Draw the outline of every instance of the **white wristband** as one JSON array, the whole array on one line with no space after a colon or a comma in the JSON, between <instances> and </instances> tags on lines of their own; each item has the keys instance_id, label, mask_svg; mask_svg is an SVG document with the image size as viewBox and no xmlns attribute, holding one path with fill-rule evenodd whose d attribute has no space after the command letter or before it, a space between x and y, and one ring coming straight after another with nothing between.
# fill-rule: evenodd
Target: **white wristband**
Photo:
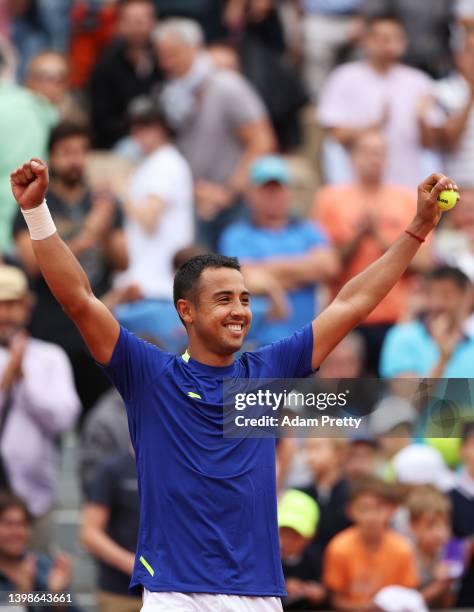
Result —
<instances>
[{"instance_id":1,"label":"white wristband","mask_svg":"<svg viewBox=\"0 0 474 612\"><path fill-rule=\"evenodd\" d=\"M31 240L43 240L54 234L57 230L46 202L45 198L42 203L42 204L32 209L20 209L23 215L29 230Z\"/></svg>"}]
</instances>

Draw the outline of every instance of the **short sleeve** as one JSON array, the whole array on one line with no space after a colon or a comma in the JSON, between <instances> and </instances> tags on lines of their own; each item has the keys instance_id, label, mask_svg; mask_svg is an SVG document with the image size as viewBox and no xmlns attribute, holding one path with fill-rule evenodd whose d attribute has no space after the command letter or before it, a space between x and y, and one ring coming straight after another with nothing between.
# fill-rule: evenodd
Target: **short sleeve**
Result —
<instances>
[{"instance_id":1,"label":"short sleeve","mask_svg":"<svg viewBox=\"0 0 474 612\"><path fill-rule=\"evenodd\" d=\"M263 120L268 116L263 102L257 93L246 79L236 74L229 73L225 75L226 80L223 84L223 95L227 108L227 112L230 122L233 127L237 127L244 124Z\"/></svg>"},{"instance_id":2,"label":"short sleeve","mask_svg":"<svg viewBox=\"0 0 474 612\"><path fill-rule=\"evenodd\" d=\"M339 542L333 540L327 547L324 554L323 571L323 583L329 590L339 592L347 591L350 586L349 576L347 570L347 554L338 546Z\"/></svg>"},{"instance_id":3,"label":"short sleeve","mask_svg":"<svg viewBox=\"0 0 474 612\"><path fill-rule=\"evenodd\" d=\"M109 457L100 463L95 474L87 501L91 503L111 508L114 503L115 490L116 483L115 472L110 457Z\"/></svg>"},{"instance_id":4,"label":"short sleeve","mask_svg":"<svg viewBox=\"0 0 474 612\"><path fill-rule=\"evenodd\" d=\"M381 375L385 378L392 378L406 372L412 372L421 375L419 358L417 360L417 354L414 350L408 334L408 330L401 326L396 326L387 333L382 346L380 362L380 369Z\"/></svg>"},{"instance_id":5,"label":"short sleeve","mask_svg":"<svg viewBox=\"0 0 474 612\"><path fill-rule=\"evenodd\" d=\"M130 402L168 365L173 358L171 354L165 353L155 346L138 338L121 326L119 337L110 361L102 368L122 396L125 402Z\"/></svg>"},{"instance_id":6,"label":"short sleeve","mask_svg":"<svg viewBox=\"0 0 474 612\"><path fill-rule=\"evenodd\" d=\"M254 352L244 354L248 367L249 378L303 378L308 376L313 372L312 365L313 337L312 324L308 324L302 329L283 339L261 348Z\"/></svg>"}]
</instances>

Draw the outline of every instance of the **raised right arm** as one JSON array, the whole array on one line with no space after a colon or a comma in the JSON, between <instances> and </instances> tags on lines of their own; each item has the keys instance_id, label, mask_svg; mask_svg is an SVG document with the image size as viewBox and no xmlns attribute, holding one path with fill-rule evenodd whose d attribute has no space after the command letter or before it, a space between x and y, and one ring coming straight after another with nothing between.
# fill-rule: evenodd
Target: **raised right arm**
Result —
<instances>
[{"instance_id":1,"label":"raised right arm","mask_svg":"<svg viewBox=\"0 0 474 612\"><path fill-rule=\"evenodd\" d=\"M64 310L77 326L94 359L99 363L106 364L110 360L120 332L119 324L104 304L94 296L87 277L76 258L56 232L45 238L32 240L33 251L40 270L51 291ZM23 211L36 209L43 203L49 182L47 165L39 159L33 159L10 174L13 195Z\"/></svg>"}]
</instances>

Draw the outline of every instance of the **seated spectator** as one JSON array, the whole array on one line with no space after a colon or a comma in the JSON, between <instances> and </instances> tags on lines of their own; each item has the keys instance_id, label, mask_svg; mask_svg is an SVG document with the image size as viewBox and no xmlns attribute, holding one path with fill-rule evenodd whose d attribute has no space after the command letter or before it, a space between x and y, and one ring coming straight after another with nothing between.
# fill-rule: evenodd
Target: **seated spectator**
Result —
<instances>
[{"instance_id":1,"label":"seated spectator","mask_svg":"<svg viewBox=\"0 0 474 612\"><path fill-rule=\"evenodd\" d=\"M466 540L470 554L467 570L462 582L457 604L461 608L474 608L474 524L472 518L474 514L474 422L467 422L464 426L462 433L461 446L460 450L463 463L463 468L458 476L456 486L451 490L450 494L453 510L452 521L454 536Z\"/></svg>"},{"instance_id":2,"label":"seated spectator","mask_svg":"<svg viewBox=\"0 0 474 612\"><path fill-rule=\"evenodd\" d=\"M474 187L474 48L473 44L471 49L466 42L456 54L456 70L449 76L437 84L436 97L438 103L446 114L446 118L441 130L441 139L444 146L444 164L446 172L459 184L468 187Z\"/></svg>"},{"instance_id":3,"label":"seated spectator","mask_svg":"<svg viewBox=\"0 0 474 612\"><path fill-rule=\"evenodd\" d=\"M80 403L75 391L72 373L66 354L57 346L27 336L25 328L30 317L33 301L28 289L26 276L17 268L0 264L0 350L1 454L9 487L24 499L32 518L36 548L47 552L52 540L53 512L57 500L58 460L57 436L72 427L80 410Z\"/></svg>"},{"instance_id":4,"label":"seated spectator","mask_svg":"<svg viewBox=\"0 0 474 612\"><path fill-rule=\"evenodd\" d=\"M200 27L194 22L183 19L171 19L157 27L154 36L159 64L167 77L160 98L165 114L177 134L177 143L190 164L195 182L195 198L197 209L199 242L215 250L222 230L242 213L242 196L246 186L249 165L257 157L271 151L275 143L273 132L262 101L242 76L231 71L216 69L207 55L201 48L203 37Z\"/></svg>"},{"instance_id":5,"label":"seated spectator","mask_svg":"<svg viewBox=\"0 0 474 612\"><path fill-rule=\"evenodd\" d=\"M414 551L408 540L391 530L388 526L393 509L393 493L386 484L376 479L368 479L354 482L350 494L348 506L348 513L354 525L335 536L326 549L323 572L323 582L330 592L333 610L362 610L376 609L373 601L378 592L385 587L395 585L410 588L417 588L419 581Z\"/></svg>"},{"instance_id":6,"label":"seated spectator","mask_svg":"<svg viewBox=\"0 0 474 612\"><path fill-rule=\"evenodd\" d=\"M138 612L142 606L141 597L129 595L128 589L134 563L139 521L139 506L138 487L135 463L132 448L125 450L108 457L99 467L90 492L82 511L80 537L82 545L99 561L98 592L98 611L103 612Z\"/></svg>"},{"instance_id":7,"label":"seated spectator","mask_svg":"<svg viewBox=\"0 0 474 612\"><path fill-rule=\"evenodd\" d=\"M283 600L283 607L284 611L309 610L320 609L320 605L325 600L326 594L324 587L319 582L322 570L321 563L321 558L316 555L310 545L317 530L319 515L318 505L311 497L300 491L294 490L287 490L280 499L278 505L278 520L280 543L280 549L285 580L285 586L289 596Z\"/></svg>"},{"instance_id":8,"label":"seated spectator","mask_svg":"<svg viewBox=\"0 0 474 612\"><path fill-rule=\"evenodd\" d=\"M7 493L0 493L0 591L24 593L39 591L55 594L70 593L70 586L72 575L71 559L62 552L53 558L47 556L31 547L32 518L24 501L15 495ZM56 605L49 606L42 604L29 606L25 608L13 607L12 609L28 610L28 612L53 612L62 609ZM74 605L67 605L67 609L73 612L79 612L78 608ZM74 594L70 597L74 602Z\"/></svg>"},{"instance_id":9,"label":"seated spectator","mask_svg":"<svg viewBox=\"0 0 474 612\"><path fill-rule=\"evenodd\" d=\"M174 145L171 130L159 107L150 98L139 97L130 104L129 112L131 136L146 156L129 178L128 188L123 204L126 219L125 230L130 259L129 267L125 275L126 282L138 285L145 298L165 298L171 300L173 284L173 257L178 250L192 244L194 236L193 203L193 182L188 163Z\"/></svg>"},{"instance_id":10,"label":"seated spectator","mask_svg":"<svg viewBox=\"0 0 474 612\"><path fill-rule=\"evenodd\" d=\"M350 439L347 449L344 473L346 479L351 482L358 479L376 475L377 469L377 456L379 447L376 439L366 435L359 435Z\"/></svg>"},{"instance_id":11,"label":"seated spectator","mask_svg":"<svg viewBox=\"0 0 474 612\"><path fill-rule=\"evenodd\" d=\"M472 284L474 281L474 187L470 188L461 188L462 205L455 207L448 218L436 233L434 241L434 255L440 262L459 269L470 279Z\"/></svg>"},{"instance_id":12,"label":"seated spectator","mask_svg":"<svg viewBox=\"0 0 474 612\"><path fill-rule=\"evenodd\" d=\"M313 100L316 102L327 77L348 50L356 41L364 28L360 14L363 2L359 0L333 0L329 3L325 0L298 0L295 4L301 20L301 26L299 30L301 35L301 50L303 57L303 69L305 80Z\"/></svg>"},{"instance_id":13,"label":"seated spectator","mask_svg":"<svg viewBox=\"0 0 474 612\"><path fill-rule=\"evenodd\" d=\"M425 601L430 607L441 608L451 608L454 604L454 592L455 580L460 578L462 567L453 566L453 560L446 559L447 547L451 532L451 505L449 497L432 487L418 487L410 494L406 502L410 518L410 528L414 541L420 577L420 589Z\"/></svg>"},{"instance_id":14,"label":"seated spectator","mask_svg":"<svg viewBox=\"0 0 474 612\"><path fill-rule=\"evenodd\" d=\"M351 161L355 176L355 181L346 185L323 187L316 195L312 214L312 218L321 224L339 251L343 261L343 272L332 286L334 296L345 283L382 255L408 225L416 209L415 193L405 188L387 183L384 178L387 161L387 144L382 134L376 130L367 130L355 135L351 149ZM365 339L367 355L367 367L372 373L377 371L381 344L387 331L398 319L404 311L410 291L413 272L424 270L432 263L429 249L425 246L419 250L411 264L410 269L368 317L359 330Z\"/></svg>"},{"instance_id":15,"label":"seated spectator","mask_svg":"<svg viewBox=\"0 0 474 612\"><path fill-rule=\"evenodd\" d=\"M472 305L472 286L467 277L458 269L446 267L439 267L427 275L427 308L424 316L414 321L394 326L388 333L383 344L381 355L380 370L383 376L389 378L410 376L415 377L440 378L472 378L474 371L474 340L464 328Z\"/></svg>"},{"instance_id":16,"label":"seated spectator","mask_svg":"<svg viewBox=\"0 0 474 612\"><path fill-rule=\"evenodd\" d=\"M51 128L56 121L56 114L52 106L45 100L25 88L13 85L10 81L9 53L6 45L0 45L0 132L2 136L0 147L0 199L2 203L0 207L0 253L12 251L11 237L13 220L18 211L11 194L9 182L9 174L12 168L16 167L32 156L37 156L43 158L46 153L48 137Z\"/></svg>"},{"instance_id":17,"label":"seated spectator","mask_svg":"<svg viewBox=\"0 0 474 612\"><path fill-rule=\"evenodd\" d=\"M345 479L343 474L347 445L346 440L334 438L324 438L316 437L305 440L305 458L312 475L313 481L311 485L302 489L305 493L309 495L318 503L320 514L318 529L313 546L321 555L333 537L351 524L346 511L348 496L348 483Z\"/></svg>"},{"instance_id":18,"label":"seated spectator","mask_svg":"<svg viewBox=\"0 0 474 612\"><path fill-rule=\"evenodd\" d=\"M268 323L262 330L258 339L261 344L270 343L292 333L313 319L320 307L315 295L316 284L332 279L339 272L339 260L329 245L325 235L320 228L307 221L293 221L290 216L290 193L289 189L290 175L287 164L280 157L268 156L259 159L253 164L250 174L250 186L247 195L251 216L250 221L237 222L226 229L220 242L220 252L229 256L236 256L241 260L243 273L254 270L260 271L278 283L287 294L290 312L283 320Z\"/></svg>"},{"instance_id":19,"label":"seated spectator","mask_svg":"<svg viewBox=\"0 0 474 612\"><path fill-rule=\"evenodd\" d=\"M339 379L343 378L354 379L361 377L364 371L365 355L365 347L363 339L358 332L353 331L344 338L333 350L326 358L321 365L319 372L319 377L329 379Z\"/></svg>"},{"instance_id":20,"label":"seated spectator","mask_svg":"<svg viewBox=\"0 0 474 612\"><path fill-rule=\"evenodd\" d=\"M93 70L90 82L90 94L92 123L94 135L94 144L96 148L107 149L111 147L127 134L128 125L126 112L130 102L138 96L149 94L152 88L158 81L160 77L156 64L151 44L151 34L156 24L155 6L152 0L126 0L120 3L116 37L105 50Z\"/></svg>"},{"instance_id":21,"label":"seated spectator","mask_svg":"<svg viewBox=\"0 0 474 612\"><path fill-rule=\"evenodd\" d=\"M318 118L321 125L328 130L328 151L332 157L325 160L324 171L327 181L341 183L350 180L350 167L346 151L360 131L369 128L383 129L388 143L388 158L384 179L393 184L415 187L426 173L424 147L431 147L435 141L434 127L440 125L441 113L427 103L427 99L433 92L433 84L428 76L419 70L403 65L400 61L406 49L406 35L402 24L394 15L379 15L368 20L367 30L363 44L366 54L366 59L346 64L335 69L328 79L322 93L318 111Z\"/></svg>"},{"instance_id":22,"label":"seated spectator","mask_svg":"<svg viewBox=\"0 0 474 612\"><path fill-rule=\"evenodd\" d=\"M65 240L84 268L95 293L101 297L110 289L113 270L124 270L129 263L122 225L122 217L115 198L107 190L91 191L85 176L86 159L89 148L89 138L87 130L83 127L63 122L52 131L49 144L49 165L51 173L50 188L47 195L48 204L60 236ZM61 308L51 293L39 271L23 215L19 213L15 222L15 238L19 257L30 278L37 299L30 327L32 334L36 337L59 344L66 350L73 366L77 388L84 410L89 409L103 392L111 386L108 380L89 355L77 329Z\"/></svg>"},{"instance_id":23,"label":"seated spectator","mask_svg":"<svg viewBox=\"0 0 474 612\"><path fill-rule=\"evenodd\" d=\"M451 39L451 31L455 17L454 4L453 0L434 0L428 4L407 0L363 0L364 11L365 15L370 16L393 11L400 19L403 24L407 34L408 44L404 59L408 64L430 74L437 79L444 77L452 66Z\"/></svg>"},{"instance_id":24,"label":"seated spectator","mask_svg":"<svg viewBox=\"0 0 474 612\"><path fill-rule=\"evenodd\" d=\"M64 55L55 51L49 50L41 53L34 57L28 65L25 80L25 86L31 90L47 99L56 110L61 120L65 120L77 123L86 124L88 120L86 112L74 98L68 87L69 71L68 61Z\"/></svg>"},{"instance_id":25,"label":"seated spectator","mask_svg":"<svg viewBox=\"0 0 474 612\"><path fill-rule=\"evenodd\" d=\"M99 465L107 458L121 451L126 451L130 445L130 436L124 402L116 389L112 388L103 395L92 408L85 419L81 434L81 442L79 448L79 469L82 491L86 498L90 496Z\"/></svg>"}]
</instances>

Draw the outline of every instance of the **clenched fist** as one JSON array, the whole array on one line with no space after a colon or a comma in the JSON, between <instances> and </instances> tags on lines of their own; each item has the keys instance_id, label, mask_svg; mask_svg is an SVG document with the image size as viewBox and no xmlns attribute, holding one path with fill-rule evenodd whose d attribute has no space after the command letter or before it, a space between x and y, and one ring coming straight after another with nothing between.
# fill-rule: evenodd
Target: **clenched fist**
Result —
<instances>
[{"instance_id":1,"label":"clenched fist","mask_svg":"<svg viewBox=\"0 0 474 612\"><path fill-rule=\"evenodd\" d=\"M35 208L43 202L46 194L49 182L49 178L47 165L41 160L33 157L30 161L25 163L10 174L12 192L15 199L22 209L26 210Z\"/></svg>"}]
</instances>

